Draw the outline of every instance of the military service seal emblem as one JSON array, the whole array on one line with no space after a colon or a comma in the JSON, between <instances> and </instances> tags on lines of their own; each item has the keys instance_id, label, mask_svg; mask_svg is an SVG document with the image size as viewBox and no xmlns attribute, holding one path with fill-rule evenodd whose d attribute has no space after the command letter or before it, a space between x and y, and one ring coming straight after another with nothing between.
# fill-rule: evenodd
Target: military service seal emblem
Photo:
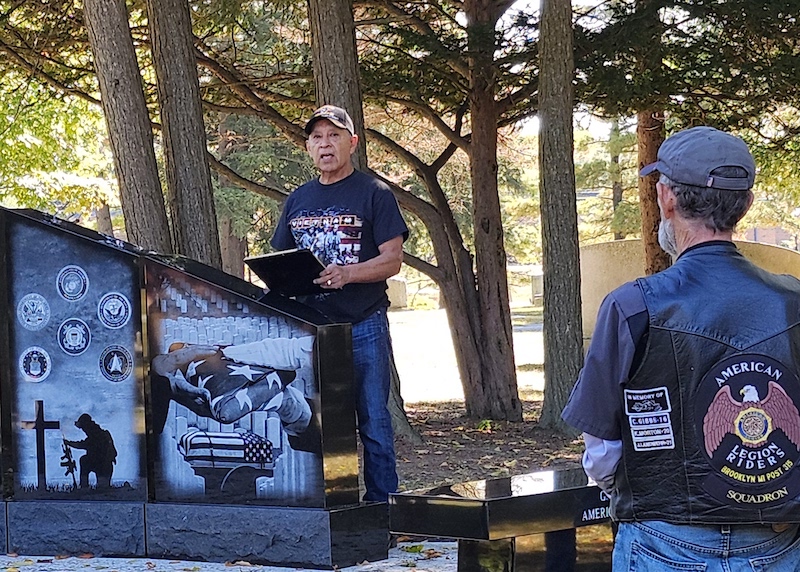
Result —
<instances>
[{"instance_id":1,"label":"military service seal emblem","mask_svg":"<svg viewBox=\"0 0 800 572\"><path fill-rule=\"evenodd\" d=\"M131 305L128 299L118 292L109 292L102 297L98 305L98 317L105 326L112 329L118 329L124 326L129 321L131 314Z\"/></svg>"},{"instance_id":2,"label":"military service seal emblem","mask_svg":"<svg viewBox=\"0 0 800 572\"><path fill-rule=\"evenodd\" d=\"M51 371L51 359L49 355L43 348L37 346L33 346L26 349L19 358L19 369L24 379L29 382L37 383L42 381L47 378Z\"/></svg>"},{"instance_id":3,"label":"military service seal emblem","mask_svg":"<svg viewBox=\"0 0 800 572\"><path fill-rule=\"evenodd\" d=\"M31 293L24 296L17 305L17 316L20 323L25 329L33 331L38 331L45 327L49 321L51 313L49 305L46 299L42 296L36 293Z\"/></svg>"},{"instance_id":4,"label":"military service seal emblem","mask_svg":"<svg viewBox=\"0 0 800 572\"><path fill-rule=\"evenodd\" d=\"M88 276L84 270L80 267L75 265L68 265L61 269L57 276L57 289L59 293L65 300L72 301L80 300L86 294L89 284Z\"/></svg>"},{"instance_id":5,"label":"military service seal emblem","mask_svg":"<svg viewBox=\"0 0 800 572\"><path fill-rule=\"evenodd\" d=\"M105 348L101 354L99 361L100 368L102 373L105 378L113 382L118 382L122 381L128 377L132 371L133 361L131 354L127 349L119 345L112 345Z\"/></svg>"},{"instance_id":6,"label":"military service seal emblem","mask_svg":"<svg viewBox=\"0 0 800 572\"><path fill-rule=\"evenodd\" d=\"M89 346L91 339L91 333L86 323L79 319L75 318L71 318L64 321L59 328L58 335L58 341L59 345L64 352L70 355L75 356L82 354Z\"/></svg>"}]
</instances>

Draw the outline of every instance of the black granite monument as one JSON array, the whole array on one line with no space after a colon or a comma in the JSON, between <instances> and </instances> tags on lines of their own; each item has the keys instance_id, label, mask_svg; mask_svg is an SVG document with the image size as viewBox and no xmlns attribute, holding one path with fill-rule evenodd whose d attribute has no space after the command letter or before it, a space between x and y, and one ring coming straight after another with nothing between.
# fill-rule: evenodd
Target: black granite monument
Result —
<instances>
[{"instance_id":1,"label":"black granite monument","mask_svg":"<svg viewBox=\"0 0 800 572\"><path fill-rule=\"evenodd\" d=\"M130 244L35 211L0 209L0 302L8 318L0 327L0 366L2 460L6 530L0 530L0 548L26 554L80 554L182 558L331 568L386 557L386 505L359 503L350 325L330 323L308 308L286 298L266 295L255 286L191 260L146 252Z\"/></svg>"}]
</instances>

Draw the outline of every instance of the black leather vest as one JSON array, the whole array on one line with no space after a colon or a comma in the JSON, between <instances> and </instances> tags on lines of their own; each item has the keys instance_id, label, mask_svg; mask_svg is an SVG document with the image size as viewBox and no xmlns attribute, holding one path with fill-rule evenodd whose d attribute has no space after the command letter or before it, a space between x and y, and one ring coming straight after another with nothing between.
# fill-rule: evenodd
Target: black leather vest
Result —
<instances>
[{"instance_id":1,"label":"black leather vest","mask_svg":"<svg viewBox=\"0 0 800 572\"><path fill-rule=\"evenodd\" d=\"M617 473L612 509L616 519L627 521L656 520L692 524L800 522L800 398L800 281L790 276L773 275L749 263L731 243L712 242L686 251L670 269L638 281L649 313L649 338L641 365L622 389L624 406L623 433L624 456Z\"/></svg>"}]
</instances>

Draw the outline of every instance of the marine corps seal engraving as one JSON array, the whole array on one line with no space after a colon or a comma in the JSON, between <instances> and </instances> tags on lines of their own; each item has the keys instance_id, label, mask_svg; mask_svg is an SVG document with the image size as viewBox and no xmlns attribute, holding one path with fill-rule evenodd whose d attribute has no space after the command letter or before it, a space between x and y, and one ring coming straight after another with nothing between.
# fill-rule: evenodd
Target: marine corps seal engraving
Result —
<instances>
[{"instance_id":1,"label":"marine corps seal engraving","mask_svg":"<svg viewBox=\"0 0 800 572\"><path fill-rule=\"evenodd\" d=\"M17 305L17 316L20 323L25 329L33 331L38 331L45 327L49 321L51 313L49 305L46 299L42 296L36 293L31 293L24 296Z\"/></svg>"},{"instance_id":2,"label":"marine corps seal engraving","mask_svg":"<svg viewBox=\"0 0 800 572\"><path fill-rule=\"evenodd\" d=\"M43 348L36 346L32 346L23 351L19 358L18 365L23 378L27 381L37 383L42 381L47 378L51 371L51 359L49 355Z\"/></svg>"},{"instance_id":3,"label":"marine corps seal engraving","mask_svg":"<svg viewBox=\"0 0 800 572\"><path fill-rule=\"evenodd\" d=\"M80 300L86 294L89 284L88 275L81 267L74 265L68 265L61 269L57 276L56 283L58 292L65 300L72 301Z\"/></svg>"},{"instance_id":4,"label":"marine corps seal engraving","mask_svg":"<svg viewBox=\"0 0 800 572\"><path fill-rule=\"evenodd\" d=\"M102 297L98 305L98 317L105 326L112 329L117 329L122 327L129 321L131 314L131 305L128 299L123 295L117 292L109 292Z\"/></svg>"},{"instance_id":5,"label":"marine corps seal engraving","mask_svg":"<svg viewBox=\"0 0 800 572\"><path fill-rule=\"evenodd\" d=\"M705 490L726 504L747 505L752 508L774 504L787 497L792 498L800 494L800 471L794 469L800 459L800 382L793 371L769 356L757 354L739 354L720 361L711 368L699 385L695 404L698 442L714 470L703 483Z\"/></svg>"},{"instance_id":6,"label":"marine corps seal engraving","mask_svg":"<svg viewBox=\"0 0 800 572\"><path fill-rule=\"evenodd\" d=\"M58 341L59 345L64 352L70 355L75 356L82 354L89 346L91 339L91 333L86 323L79 319L75 318L71 318L64 321L59 328L58 333Z\"/></svg>"},{"instance_id":7,"label":"marine corps seal engraving","mask_svg":"<svg viewBox=\"0 0 800 572\"><path fill-rule=\"evenodd\" d=\"M112 345L105 348L101 354L99 361L100 368L102 373L105 378L113 382L119 382L125 380L130 374L132 370L133 362L131 354L125 347L118 345Z\"/></svg>"}]
</instances>

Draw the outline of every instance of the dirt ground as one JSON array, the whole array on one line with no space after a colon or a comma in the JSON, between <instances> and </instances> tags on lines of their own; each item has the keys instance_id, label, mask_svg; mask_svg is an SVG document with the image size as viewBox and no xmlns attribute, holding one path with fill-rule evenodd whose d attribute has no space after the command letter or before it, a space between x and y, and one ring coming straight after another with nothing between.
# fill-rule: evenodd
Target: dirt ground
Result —
<instances>
[{"instance_id":1,"label":"dirt ground","mask_svg":"<svg viewBox=\"0 0 800 572\"><path fill-rule=\"evenodd\" d=\"M583 445L580 439L566 439L539 428L537 422L541 409L541 392L520 390L524 419L523 423L491 422L466 418L463 401L406 404L406 410L410 423L420 434L424 443L418 444L402 437L396 438L397 467L400 480L400 490L409 490L485 478L510 476L541 470L579 466Z\"/></svg>"}]
</instances>

